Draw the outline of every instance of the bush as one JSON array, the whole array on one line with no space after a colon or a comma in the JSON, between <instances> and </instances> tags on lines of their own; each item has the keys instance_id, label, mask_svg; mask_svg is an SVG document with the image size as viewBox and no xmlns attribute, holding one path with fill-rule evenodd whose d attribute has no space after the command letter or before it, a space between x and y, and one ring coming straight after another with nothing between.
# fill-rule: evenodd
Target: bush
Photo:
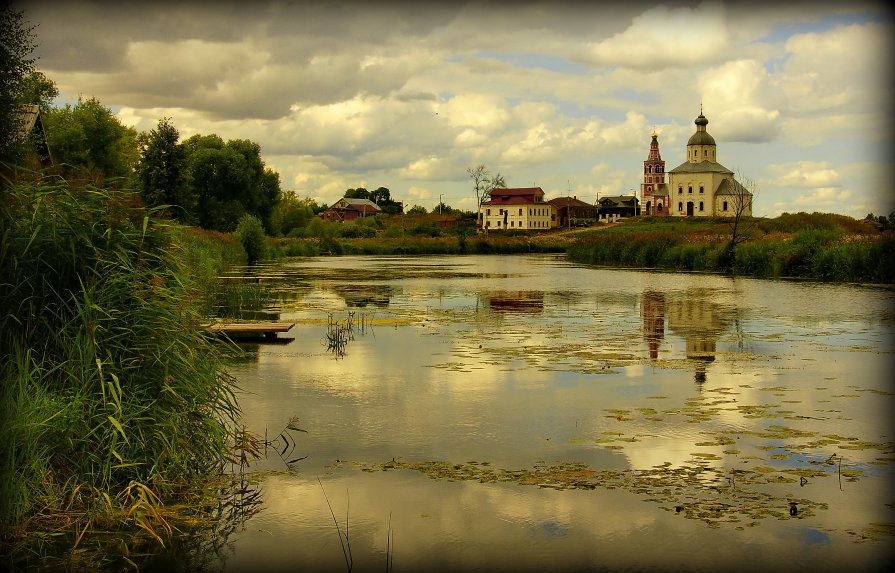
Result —
<instances>
[{"instance_id":1,"label":"bush","mask_svg":"<svg viewBox=\"0 0 895 573\"><path fill-rule=\"evenodd\" d=\"M241 217L236 228L235 234L241 243L246 253L247 262L251 264L268 257L268 250L263 225L257 217L247 214Z\"/></svg>"}]
</instances>

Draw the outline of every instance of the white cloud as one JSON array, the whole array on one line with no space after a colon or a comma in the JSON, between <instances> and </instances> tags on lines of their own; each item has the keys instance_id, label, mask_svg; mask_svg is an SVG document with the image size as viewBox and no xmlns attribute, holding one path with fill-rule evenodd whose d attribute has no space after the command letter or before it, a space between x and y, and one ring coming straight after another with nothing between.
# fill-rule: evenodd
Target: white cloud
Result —
<instances>
[{"instance_id":1,"label":"white cloud","mask_svg":"<svg viewBox=\"0 0 895 573\"><path fill-rule=\"evenodd\" d=\"M630 27L606 40L591 44L583 58L593 63L603 65L615 65L652 70L670 67L683 67L716 60L728 44L728 35L724 5L719 2L704 2L695 8L683 7L675 8L659 5L634 18Z\"/></svg>"},{"instance_id":2,"label":"white cloud","mask_svg":"<svg viewBox=\"0 0 895 573\"><path fill-rule=\"evenodd\" d=\"M769 166L769 171L776 176L772 183L784 187L810 188L825 187L832 187L841 183L841 175L827 162L802 161L795 164Z\"/></svg>"}]
</instances>

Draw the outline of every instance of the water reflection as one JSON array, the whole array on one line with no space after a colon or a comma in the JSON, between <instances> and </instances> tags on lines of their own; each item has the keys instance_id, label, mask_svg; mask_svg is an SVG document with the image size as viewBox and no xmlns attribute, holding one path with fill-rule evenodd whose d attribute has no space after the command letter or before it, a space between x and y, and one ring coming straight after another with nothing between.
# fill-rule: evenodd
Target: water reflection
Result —
<instances>
[{"instance_id":1,"label":"water reflection","mask_svg":"<svg viewBox=\"0 0 895 573\"><path fill-rule=\"evenodd\" d=\"M395 569L516 570L570 570L596 568L719 570L749 565L756 568L795 567L829 570L850 565L877 565L882 553L872 523L895 523L895 511L886 506L893 448L886 436L893 399L887 379L892 340L891 292L876 290L586 268L543 256L351 258L290 261L280 266L283 292L295 285L300 296L274 309L297 324L290 347L258 347L257 362L234 364L234 372L247 392L239 398L252 432L281 427L294 415L302 416L301 461L291 470L264 478L265 507L237 537L226 570L345 569L332 518L315 477L321 477L340 520L350 511L355 564L366 569L384 565L390 515L396 543ZM328 319L346 320L351 299L375 307L376 334L356 338L337 361L320 341ZM543 465L561 468L565 480L592 477L594 490L558 491L551 472L530 472ZM517 481L492 484L483 469L519 471ZM823 314L800 303L808 297L826 301L836 312ZM444 467L444 476L432 480L407 467ZM845 458L842 490L837 467L825 463L833 453ZM852 540L874 539L859 548Z\"/></svg>"},{"instance_id":2,"label":"water reflection","mask_svg":"<svg viewBox=\"0 0 895 573\"><path fill-rule=\"evenodd\" d=\"M544 308L544 293L541 291L501 291L484 294L488 301L488 307L493 311L500 312L535 314L540 314Z\"/></svg>"}]
</instances>

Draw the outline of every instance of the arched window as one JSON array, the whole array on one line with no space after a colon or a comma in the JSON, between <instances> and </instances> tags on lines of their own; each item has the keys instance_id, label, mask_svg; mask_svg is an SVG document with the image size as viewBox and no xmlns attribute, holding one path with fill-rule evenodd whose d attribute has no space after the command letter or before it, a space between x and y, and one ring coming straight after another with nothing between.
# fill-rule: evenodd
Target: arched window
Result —
<instances>
[{"instance_id":1,"label":"arched window","mask_svg":"<svg viewBox=\"0 0 895 573\"><path fill-rule=\"evenodd\" d=\"M679 202L678 206L678 210L679 212L683 212L683 203L681 202Z\"/></svg>"},{"instance_id":2,"label":"arched window","mask_svg":"<svg viewBox=\"0 0 895 573\"><path fill-rule=\"evenodd\" d=\"M704 188L701 184L699 188L699 192L700 194L704 193Z\"/></svg>"},{"instance_id":3,"label":"arched window","mask_svg":"<svg viewBox=\"0 0 895 573\"><path fill-rule=\"evenodd\" d=\"M661 213L662 211L663 213L663 204L662 202L658 202L657 205L657 212Z\"/></svg>"},{"instance_id":4,"label":"arched window","mask_svg":"<svg viewBox=\"0 0 895 573\"><path fill-rule=\"evenodd\" d=\"M692 185L688 185L688 193L691 194L692 194Z\"/></svg>"},{"instance_id":5,"label":"arched window","mask_svg":"<svg viewBox=\"0 0 895 573\"><path fill-rule=\"evenodd\" d=\"M699 204L699 211L703 211L704 210L704 206L702 201L700 201Z\"/></svg>"},{"instance_id":6,"label":"arched window","mask_svg":"<svg viewBox=\"0 0 895 573\"><path fill-rule=\"evenodd\" d=\"M679 194L683 193L682 192L682 186L679 186L678 191Z\"/></svg>"}]
</instances>

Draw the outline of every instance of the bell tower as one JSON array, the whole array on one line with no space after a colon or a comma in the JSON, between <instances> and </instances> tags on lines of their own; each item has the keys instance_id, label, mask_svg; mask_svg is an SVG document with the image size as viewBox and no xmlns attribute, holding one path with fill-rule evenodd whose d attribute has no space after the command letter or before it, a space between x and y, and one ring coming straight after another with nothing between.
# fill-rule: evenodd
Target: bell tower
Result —
<instances>
[{"instance_id":1,"label":"bell tower","mask_svg":"<svg viewBox=\"0 0 895 573\"><path fill-rule=\"evenodd\" d=\"M643 163L643 179L641 186L642 209L645 215L663 215L667 213L667 195L665 183L665 162L661 157L657 137L657 132L653 129L648 158Z\"/></svg>"}]
</instances>

